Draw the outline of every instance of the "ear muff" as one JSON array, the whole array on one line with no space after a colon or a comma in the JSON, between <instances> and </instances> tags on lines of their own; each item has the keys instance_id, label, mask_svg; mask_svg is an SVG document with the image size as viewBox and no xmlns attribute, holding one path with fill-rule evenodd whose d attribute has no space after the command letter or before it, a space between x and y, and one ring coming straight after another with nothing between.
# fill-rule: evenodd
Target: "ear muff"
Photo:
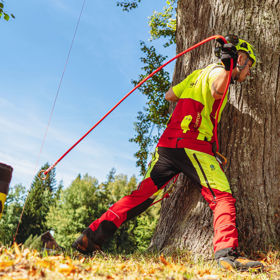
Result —
<instances>
[{"instance_id":1,"label":"ear muff","mask_svg":"<svg viewBox=\"0 0 280 280\"><path fill-rule=\"evenodd\" d=\"M237 35L231 34L224 36L228 43L231 43L236 47L237 51L243 51L247 53L249 57L252 61L253 62L252 67L254 67L256 63L256 57L254 49L251 44L246 41L242 39L239 39ZM214 51L216 56L219 58L221 58L221 50L223 45L223 41L218 39L216 40L219 44L220 42L220 46L217 46Z\"/></svg>"}]
</instances>

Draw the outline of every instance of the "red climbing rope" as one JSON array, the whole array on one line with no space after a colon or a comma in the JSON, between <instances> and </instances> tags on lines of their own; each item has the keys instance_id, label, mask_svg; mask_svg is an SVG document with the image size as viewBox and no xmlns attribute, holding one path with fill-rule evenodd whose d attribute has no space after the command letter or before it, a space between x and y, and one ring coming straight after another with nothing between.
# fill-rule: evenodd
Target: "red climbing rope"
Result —
<instances>
[{"instance_id":1,"label":"red climbing rope","mask_svg":"<svg viewBox=\"0 0 280 280\"><path fill-rule=\"evenodd\" d=\"M128 93L113 107L85 134L72 146L53 164L46 170L42 170L39 174L39 176L43 179L45 179L47 175L65 156L84 139L91 131L95 128L114 110L130 95L138 88L149 79L167 65L181 56L194 49L214 39L220 38L226 43L227 43L226 39L223 36L219 35L215 35L205 39L189 48L178 54L174 57L158 68L145 78L139 83ZM216 131L217 129L217 122L219 113L221 106L222 103L226 95L227 90L231 79L231 71L230 74L227 86L216 115L215 129ZM217 145L217 151L219 146L218 143L217 134L215 130L215 132L215 138ZM231 61L231 66L233 65L233 61ZM45 176L42 175L44 174Z\"/></svg>"}]
</instances>

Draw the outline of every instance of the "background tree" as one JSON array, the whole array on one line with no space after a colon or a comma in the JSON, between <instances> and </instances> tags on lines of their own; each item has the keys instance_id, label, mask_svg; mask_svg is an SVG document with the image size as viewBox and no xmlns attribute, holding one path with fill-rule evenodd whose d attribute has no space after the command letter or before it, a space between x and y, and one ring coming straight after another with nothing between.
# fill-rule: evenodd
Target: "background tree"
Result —
<instances>
[{"instance_id":1,"label":"background tree","mask_svg":"<svg viewBox=\"0 0 280 280\"><path fill-rule=\"evenodd\" d=\"M98 184L98 180L88 175L79 176L74 180L70 186L62 191L60 196L55 205L51 206L47 218L47 222L48 228L53 230L56 241L65 248L69 248L72 243L89 224L94 220L98 218L114 203L127 194L136 189L136 179L133 175L128 181L127 175L115 175L115 171L113 168L109 174L105 183ZM134 251L147 249L155 227L158 215L158 206L150 209L142 215L125 223L116 233L111 241L107 242L102 249L107 251L120 253L122 252L129 253Z\"/></svg>"},{"instance_id":2,"label":"background tree","mask_svg":"<svg viewBox=\"0 0 280 280\"><path fill-rule=\"evenodd\" d=\"M3 244L7 244L7 245L12 243L14 235L16 231L17 226L22 210L25 198L26 197L25 192L25 187L20 184L10 188L6 201L6 205L5 206L2 218L0 221L0 242Z\"/></svg>"},{"instance_id":3,"label":"background tree","mask_svg":"<svg viewBox=\"0 0 280 280\"><path fill-rule=\"evenodd\" d=\"M68 188L64 189L55 204L50 207L50 210L47 216L47 222L48 228L54 230L54 236L56 240L61 246L66 247L70 245L75 238L77 233L81 231L91 222L93 217L97 215L101 215L104 210L105 212L105 205L102 204L102 190L98 188L98 180L86 174L82 178L79 174Z\"/></svg>"},{"instance_id":4,"label":"background tree","mask_svg":"<svg viewBox=\"0 0 280 280\"><path fill-rule=\"evenodd\" d=\"M251 0L243 2L233 0L227 1L193 1L182 0L178 2L177 15L177 32L176 36L177 52L181 52L195 43L214 34L225 35L229 33L237 34L242 38L253 43L259 55L259 62L250 79L244 84L235 86L230 89L229 102L224 112L219 132L220 150L228 159L228 164L226 172L234 195L237 199L237 222L241 249L246 251L255 250L266 250L271 246L280 244L280 194L279 190L280 176L279 168L280 156L279 150L280 82L280 48L279 26L280 12L278 0L267 1ZM176 189L171 198L165 201L161 211L160 220L150 247L158 250L171 251L178 249L188 249L195 253L212 253L212 214L199 192L186 177L181 176ZM195 50L181 58L177 60L174 78L175 85L195 69L202 67L214 61L213 50L213 42Z\"/></svg>"},{"instance_id":5,"label":"background tree","mask_svg":"<svg viewBox=\"0 0 280 280\"><path fill-rule=\"evenodd\" d=\"M169 88L171 83L169 73L164 68L155 75L140 87L139 90L147 99L146 104L142 111L138 112L137 120L134 125L135 129L135 135L129 141L137 143L139 147L137 152L134 154L137 159L136 165L140 167L140 172L143 176L146 172L148 156L156 142L157 142L163 130L168 119L168 102L165 100L164 95ZM154 12L149 21L151 37L151 41L161 38L163 39L163 46L168 47L175 43L176 20L174 19L176 0L167 0L162 12ZM144 65L141 69L143 70L143 74L139 75L138 79L133 81L133 84L136 85L147 76L159 67L166 61L167 57L159 54L154 46L149 46L144 42L140 43L142 54L145 55L139 59Z\"/></svg>"},{"instance_id":6,"label":"background tree","mask_svg":"<svg viewBox=\"0 0 280 280\"><path fill-rule=\"evenodd\" d=\"M158 141L160 134L163 130L168 119L168 102L163 98L164 94L168 89L170 85L169 73L163 69L159 73L143 84L139 90L143 94L147 97L147 106L143 107L143 111L139 111L137 117L137 122L134 123L134 128L136 133L134 137L129 140L132 142L139 144L139 150L134 154L137 159L136 165L141 168L141 174L144 175L146 171L148 155L154 143ZM143 42L141 42L141 50L147 56L140 59L145 64L142 68L146 73L139 76L139 80L133 82L135 86L148 75L163 64L166 58L162 55L158 54L153 46L149 47ZM154 128L156 128L157 132L153 132Z\"/></svg>"},{"instance_id":7,"label":"background tree","mask_svg":"<svg viewBox=\"0 0 280 280\"><path fill-rule=\"evenodd\" d=\"M17 243L23 243L31 235L40 235L44 232L48 230L46 223L46 217L48 212L51 205L55 202L57 193L61 190L62 186L60 184L56 189L55 169L50 171L49 175L46 180L42 180L36 175L32 183L31 187L26 203L25 209L22 218L18 233L16 239ZM49 164L45 164L40 170L46 170L49 166Z\"/></svg>"},{"instance_id":8,"label":"background tree","mask_svg":"<svg viewBox=\"0 0 280 280\"><path fill-rule=\"evenodd\" d=\"M142 1L140 0L133 0L129 1L117 1L117 6L118 6L122 7L123 11L129 11L133 9L138 7L138 4Z\"/></svg>"}]
</instances>

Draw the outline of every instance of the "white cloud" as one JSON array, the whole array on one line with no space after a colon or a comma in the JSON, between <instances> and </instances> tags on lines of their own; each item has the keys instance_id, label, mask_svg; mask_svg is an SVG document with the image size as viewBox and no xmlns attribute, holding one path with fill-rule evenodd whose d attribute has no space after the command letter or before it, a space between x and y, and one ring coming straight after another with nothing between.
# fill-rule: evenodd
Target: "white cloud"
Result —
<instances>
[{"instance_id":1,"label":"white cloud","mask_svg":"<svg viewBox=\"0 0 280 280\"><path fill-rule=\"evenodd\" d=\"M72 14L73 10L73 8L72 10L70 4L69 6L69 1L59 0L51 0L50 3L51 5L57 9L64 11L62 12L67 12L67 13L71 12Z\"/></svg>"},{"instance_id":2,"label":"white cloud","mask_svg":"<svg viewBox=\"0 0 280 280\"><path fill-rule=\"evenodd\" d=\"M46 126L40 116L30 113L26 114L24 110L19 109L7 100L2 98L0 107L1 113L0 123L1 131L3 136L0 140L0 161L10 165L14 168L12 184L22 183L28 188L40 166L46 162L53 163L82 136L75 130L67 131L57 128L51 125L48 131L46 142L37 167L36 164L43 137L44 130ZM100 182L105 180L109 170L113 167L117 168L117 172L122 172L131 175L137 173L135 166L135 160L132 154L117 147L121 143L116 143L112 146L108 146L104 143L97 141L90 135L76 146L56 167L57 181L63 180L65 186L68 186L76 177L79 173L83 174L88 173L97 178Z\"/></svg>"}]
</instances>

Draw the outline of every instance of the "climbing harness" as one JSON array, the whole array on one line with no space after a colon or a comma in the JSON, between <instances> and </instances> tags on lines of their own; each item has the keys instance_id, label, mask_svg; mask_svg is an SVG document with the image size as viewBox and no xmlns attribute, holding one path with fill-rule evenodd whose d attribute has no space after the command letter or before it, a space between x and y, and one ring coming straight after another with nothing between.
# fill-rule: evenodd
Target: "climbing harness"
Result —
<instances>
[{"instance_id":1,"label":"climbing harness","mask_svg":"<svg viewBox=\"0 0 280 280\"><path fill-rule=\"evenodd\" d=\"M215 153L217 161L223 166L225 166L227 163L227 158L223 155L220 153L216 151Z\"/></svg>"},{"instance_id":2,"label":"climbing harness","mask_svg":"<svg viewBox=\"0 0 280 280\"><path fill-rule=\"evenodd\" d=\"M141 81L128 93L114 106L89 130L74 144L70 148L53 164L46 170L40 170L39 177L44 180L49 172L75 147L95 128L113 111L130 95L145 82L162 69L167 65L178 58L190 51L212 40L216 39L220 39L223 43L227 43L227 40L223 36L219 35L215 35L207 38L187 49L180 53L155 70L149 75ZM231 80L232 69L233 65L233 59L231 59L231 65L229 78L226 87L226 89L220 102L220 104L217 110L215 121L214 135L217 147L217 152L219 152L219 147L217 133L217 126L219 117L219 113L225 97Z\"/></svg>"}]
</instances>

